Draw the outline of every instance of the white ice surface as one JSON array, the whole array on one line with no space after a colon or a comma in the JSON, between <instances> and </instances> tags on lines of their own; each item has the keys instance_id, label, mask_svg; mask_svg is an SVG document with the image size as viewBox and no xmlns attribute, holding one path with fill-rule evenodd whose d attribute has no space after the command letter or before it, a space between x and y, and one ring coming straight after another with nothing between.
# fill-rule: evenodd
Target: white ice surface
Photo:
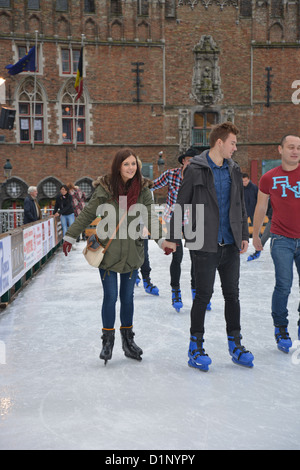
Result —
<instances>
[{"instance_id":1,"label":"white ice surface","mask_svg":"<svg viewBox=\"0 0 300 470\"><path fill-rule=\"evenodd\" d=\"M88 266L81 252L84 244L80 243L67 259L60 250L54 257L17 297L0 316L0 340L2 363L0 367L0 449L90 449L125 450L286 449L300 449L300 346L287 355L279 351L275 344L270 308L274 279L274 272L268 244L259 260L248 263L246 258L253 251L250 246L247 254L241 255L241 275L240 290L243 343L256 356L253 370L234 365L228 353L223 312L223 300L217 275L211 311L207 313L205 347L213 361L207 374L187 367L191 299L189 274L190 264L188 252L184 251L181 283L184 306L179 314L171 306L169 280L170 257L166 257L154 242L150 242L151 274L152 280L160 289L160 297L147 295L142 287L135 288L135 340L144 351L143 360L139 363L124 357L118 330L112 359L105 367L99 358L101 321L100 314L102 293L98 271ZM296 341L299 295L297 271L289 302L290 336Z\"/></svg>"}]
</instances>

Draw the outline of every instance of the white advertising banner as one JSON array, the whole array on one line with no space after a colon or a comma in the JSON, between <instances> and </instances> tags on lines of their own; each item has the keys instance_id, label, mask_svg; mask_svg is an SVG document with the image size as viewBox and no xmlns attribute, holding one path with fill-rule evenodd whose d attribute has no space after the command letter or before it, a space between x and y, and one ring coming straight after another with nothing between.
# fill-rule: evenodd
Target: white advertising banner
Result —
<instances>
[{"instance_id":1,"label":"white advertising banner","mask_svg":"<svg viewBox=\"0 0 300 470\"><path fill-rule=\"evenodd\" d=\"M12 285L12 278L11 255L11 236L0 239L0 295L4 294Z\"/></svg>"},{"instance_id":2,"label":"white advertising banner","mask_svg":"<svg viewBox=\"0 0 300 470\"><path fill-rule=\"evenodd\" d=\"M59 230L58 224L55 224L54 218L49 219L20 230L15 230L9 235L0 239L0 297L14 285L29 270L51 251L62 238L55 232Z\"/></svg>"}]
</instances>

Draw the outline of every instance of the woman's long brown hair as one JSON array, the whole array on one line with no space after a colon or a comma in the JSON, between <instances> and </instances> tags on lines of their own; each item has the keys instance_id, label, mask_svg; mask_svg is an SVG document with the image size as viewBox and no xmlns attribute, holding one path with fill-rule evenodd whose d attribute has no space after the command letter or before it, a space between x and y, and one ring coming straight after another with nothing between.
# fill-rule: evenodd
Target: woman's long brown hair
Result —
<instances>
[{"instance_id":1,"label":"woman's long brown hair","mask_svg":"<svg viewBox=\"0 0 300 470\"><path fill-rule=\"evenodd\" d=\"M114 199L118 201L119 195L120 187L124 187L124 194L126 195L130 187L133 180L137 179L139 183L140 189L141 191L142 183L142 176L139 164L138 165L137 157L133 151L129 148L125 148L118 151L115 156L112 163L111 168L110 181L111 189ZM122 164L124 160L131 156L135 156L137 165L137 170L133 178L128 180L125 185L120 174L120 169Z\"/></svg>"}]
</instances>

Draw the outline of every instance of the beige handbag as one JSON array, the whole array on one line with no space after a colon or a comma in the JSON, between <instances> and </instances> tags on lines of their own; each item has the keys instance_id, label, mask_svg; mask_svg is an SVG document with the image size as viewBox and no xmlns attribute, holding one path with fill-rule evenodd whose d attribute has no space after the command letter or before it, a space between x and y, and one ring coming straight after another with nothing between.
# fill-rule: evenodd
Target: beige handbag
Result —
<instances>
[{"instance_id":1,"label":"beige handbag","mask_svg":"<svg viewBox=\"0 0 300 470\"><path fill-rule=\"evenodd\" d=\"M112 236L109 240L105 248L101 244L96 234L91 235L87 240L87 244L82 253L85 257L87 261L90 265L94 267L99 268L104 256L116 234L127 213L125 212L122 217Z\"/></svg>"}]
</instances>

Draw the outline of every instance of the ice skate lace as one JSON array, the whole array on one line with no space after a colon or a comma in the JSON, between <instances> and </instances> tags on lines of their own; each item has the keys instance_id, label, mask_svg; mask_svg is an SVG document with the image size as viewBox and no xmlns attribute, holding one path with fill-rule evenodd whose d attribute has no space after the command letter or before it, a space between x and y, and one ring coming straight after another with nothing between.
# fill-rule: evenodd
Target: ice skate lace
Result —
<instances>
[{"instance_id":1,"label":"ice skate lace","mask_svg":"<svg viewBox=\"0 0 300 470\"><path fill-rule=\"evenodd\" d=\"M157 287L154 285L153 284L150 280L144 279L147 283L146 287L147 288L145 289L150 288L151 292L152 290L153 289Z\"/></svg>"},{"instance_id":2,"label":"ice skate lace","mask_svg":"<svg viewBox=\"0 0 300 470\"><path fill-rule=\"evenodd\" d=\"M233 354L234 354L238 351L240 351L239 354L238 358L239 360L242 355L243 354L250 353L250 351L245 349L245 347L241 345L237 345L233 350Z\"/></svg>"},{"instance_id":3,"label":"ice skate lace","mask_svg":"<svg viewBox=\"0 0 300 470\"><path fill-rule=\"evenodd\" d=\"M281 340L281 339L285 340L289 340L290 338L288 331L285 330L285 328L279 328L279 332L276 334L276 338L277 342Z\"/></svg>"},{"instance_id":4,"label":"ice skate lace","mask_svg":"<svg viewBox=\"0 0 300 470\"><path fill-rule=\"evenodd\" d=\"M190 351L194 358L196 358L200 356L207 356L209 355L205 353L205 349L202 346L203 342L202 341L200 345L197 341L197 349L191 350Z\"/></svg>"},{"instance_id":5,"label":"ice skate lace","mask_svg":"<svg viewBox=\"0 0 300 470\"><path fill-rule=\"evenodd\" d=\"M175 301L177 304L177 302L181 302L181 292L179 291L173 290L172 292L174 293L174 297L173 297L172 302L174 305Z\"/></svg>"}]
</instances>

